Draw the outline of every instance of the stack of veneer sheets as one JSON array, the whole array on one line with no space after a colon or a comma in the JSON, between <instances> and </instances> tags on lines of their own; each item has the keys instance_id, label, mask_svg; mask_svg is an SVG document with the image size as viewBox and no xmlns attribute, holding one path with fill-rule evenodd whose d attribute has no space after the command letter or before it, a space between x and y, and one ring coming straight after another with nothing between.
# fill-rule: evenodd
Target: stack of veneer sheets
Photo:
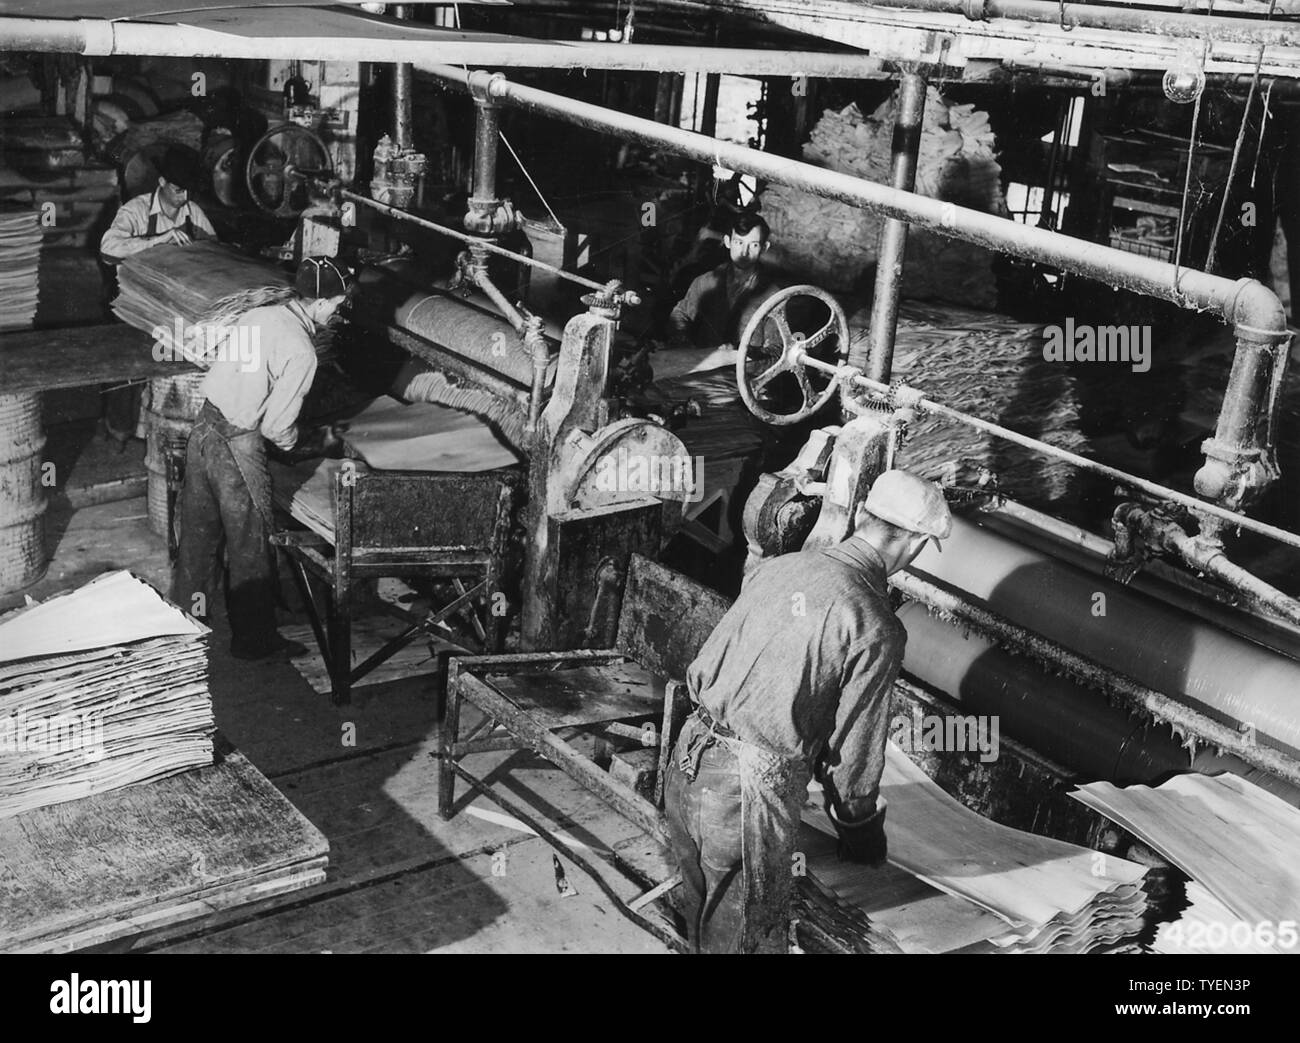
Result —
<instances>
[{"instance_id":1,"label":"stack of veneer sheets","mask_svg":"<svg viewBox=\"0 0 1300 1043\"><path fill-rule=\"evenodd\" d=\"M38 272L42 236L38 212L30 207L13 204L0 204L0 330L28 328L33 324L38 302Z\"/></svg>"},{"instance_id":2,"label":"stack of veneer sheets","mask_svg":"<svg viewBox=\"0 0 1300 1043\"><path fill-rule=\"evenodd\" d=\"M1186 892L1190 904L1177 921L1161 925L1153 948L1159 953L1232 952L1300 953L1300 809L1242 777L1230 774L1212 776L1190 773L1173 777L1158 787L1132 786L1121 789L1103 781L1078 788L1071 795L1130 832L1193 879Z\"/></svg>"},{"instance_id":3,"label":"stack of veneer sheets","mask_svg":"<svg viewBox=\"0 0 1300 1043\"><path fill-rule=\"evenodd\" d=\"M207 630L126 571L105 574L77 590L15 612L0 620L0 818L130 785L149 782L212 763L214 722L208 683Z\"/></svg>"},{"instance_id":4,"label":"stack of veneer sheets","mask_svg":"<svg viewBox=\"0 0 1300 1043\"><path fill-rule=\"evenodd\" d=\"M287 274L265 261L243 256L220 244L206 241L185 246L158 246L127 258L118 268L119 295L113 303L113 310L122 321L158 338L164 349L199 365L208 365L209 359L202 353L203 339L192 332L199 321L205 318L216 303L234 294L264 287L281 287L290 284ZM179 344L175 334L180 329Z\"/></svg>"},{"instance_id":5,"label":"stack of veneer sheets","mask_svg":"<svg viewBox=\"0 0 1300 1043\"><path fill-rule=\"evenodd\" d=\"M1087 455L1088 442L1080 423L1081 395L1068 366L1043 361L1043 326L955 305L904 303L901 308L895 346L894 377L946 406L1081 455ZM922 414L911 425L897 464L923 477L947 483L977 484L982 469L994 474L1002 493L1040 508L1077 496L1078 471L1071 465L941 417ZM853 319L855 338L866 336L867 317L864 312Z\"/></svg>"},{"instance_id":6,"label":"stack of veneer sheets","mask_svg":"<svg viewBox=\"0 0 1300 1043\"><path fill-rule=\"evenodd\" d=\"M891 743L881 789L888 804L887 823L890 866L875 870L840 860L835 853L834 830L822 810L806 810L802 840L810 876L821 891L867 919L871 926L866 942L873 951L914 953L963 952L1030 953L1076 953L1115 948L1142 931L1147 903L1142 866L1078 846L1014 829L985 819L943 792L925 773Z\"/></svg>"}]
</instances>

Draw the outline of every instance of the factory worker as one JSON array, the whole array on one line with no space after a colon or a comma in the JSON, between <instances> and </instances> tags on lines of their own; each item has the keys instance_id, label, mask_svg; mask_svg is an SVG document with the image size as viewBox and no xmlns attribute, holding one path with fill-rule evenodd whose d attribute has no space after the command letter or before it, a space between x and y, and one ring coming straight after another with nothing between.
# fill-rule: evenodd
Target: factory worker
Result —
<instances>
[{"instance_id":1,"label":"factory worker","mask_svg":"<svg viewBox=\"0 0 1300 1043\"><path fill-rule=\"evenodd\" d=\"M725 262L697 277L674 308L668 319L667 349L694 348L712 349L723 345L736 346L747 322L757 309L781 287L761 261L770 243L770 230L763 218L751 212L743 211L735 215L722 242L729 256Z\"/></svg>"},{"instance_id":2,"label":"factory worker","mask_svg":"<svg viewBox=\"0 0 1300 1043\"><path fill-rule=\"evenodd\" d=\"M181 536L171 598L182 608L200 616L206 615L208 600L214 595L223 539L228 567L226 613L231 631L231 653L242 660L301 654L306 647L284 639L275 631L273 559L268 539L272 528L271 487L264 440L287 452L298 442L298 417L318 364L312 335L329 321L346 298L349 283L344 271L328 258L306 258L299 267L294 287L260 291L261 304L232 319L212 319L213 324L229 330L202 385L205 398L188 440L184 482L180 498Z\"/></svg>"},{"instance_id":3,"label":"factory worker","mask_svg":"<svg viewBox=\"0 0 1300 1043\"><path fill-rule=\"evenodd\" d=\"M885 806L878 790L884 765L892 688L902 660L907 635L889 600L887 577L909 565L929 541L947 538L952 519L939 486L896 469L881 474L856 512L854 534L838 545L779 556L759 565L688 669L687 682L696 710L683 725L666 776L665 807L671 847L681 867L688 939L694 952L786 952L794 851L809 778L820 779L840 838L841 857L877 866L886 860Z\"/></svg>"},{"instance_id":4,"label":"factory worker","mask_svg":"<svg viewBox=\"0 0 1300 1043\"><path fill-rule=\"evenodd\" d=\"M100 243L100 263L109 302L117 293L116 267L126 258L153 247L170 244L186 245L197 240L216 237L213 227L201 208L189 200L189 192L198 185L201 175L200 161L189 149L170 145L158 164L159 175L157 187L150 192L142 193L121 206ZM108 435L116 441L120 453L136 429L140 406L140 384L114 387L104 392L104 419Z\"/></svg>"}]
</instances>

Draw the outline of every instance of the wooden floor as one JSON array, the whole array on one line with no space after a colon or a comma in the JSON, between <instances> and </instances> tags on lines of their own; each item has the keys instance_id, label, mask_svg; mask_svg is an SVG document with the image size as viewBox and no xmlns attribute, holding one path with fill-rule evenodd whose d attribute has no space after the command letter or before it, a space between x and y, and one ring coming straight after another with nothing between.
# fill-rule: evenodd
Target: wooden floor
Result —
<instances>
[{"instance_id":1,"label":"wooden floor","mask_svg":"<svg viewBox=\"0 0 1300 1043\"><path fill-rule=\"evenodd\" d=\"M212 638L211 683L217 727L330 840L330 866L324 885L116 944L117 951L212 952L666 952L664 945L626 919L571 860L561 858L562 871L576 895L561 896L551 847L484 800L461 797L453 821L443 822L436 812L435 707L429 678L416 676L358 689L351 707L335 708L287 662L254 665L228 656L228 630L219 618ZM636 874L656 882L668 874L660 854L643 834L581 788L532 755L492 753L465 760L469 770L500 784L509 796L557 823L587 861L600 854L629 866L627 874L608 867L604 877L625 900L642 892ZM128 567L157 584L167 576L165 547L147 528L143 498L82 507L50 531L56 557L36 596L79 584L109 568Z\"/></svg>"}]
</instances>

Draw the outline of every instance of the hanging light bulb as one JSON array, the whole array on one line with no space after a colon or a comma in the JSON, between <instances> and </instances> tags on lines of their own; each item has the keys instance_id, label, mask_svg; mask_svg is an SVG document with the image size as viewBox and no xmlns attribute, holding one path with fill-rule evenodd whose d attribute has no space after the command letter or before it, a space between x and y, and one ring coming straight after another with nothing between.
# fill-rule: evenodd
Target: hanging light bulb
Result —
<instances>
[{"instance_id":1,"label":"hanging light bulb","mask_svg":"<svg viewBox=\"0 0 1300 1043\"><path fill-rule=\"evenodd\" d=\"M1168 99L1176 103L1185 104L1194 102L1203 92L1207 80L1202 63L1193 49L1183 44L1178 49L1175 59L1164 75L1162 83L1164 93Z\"/></svg>"}]
</instances>

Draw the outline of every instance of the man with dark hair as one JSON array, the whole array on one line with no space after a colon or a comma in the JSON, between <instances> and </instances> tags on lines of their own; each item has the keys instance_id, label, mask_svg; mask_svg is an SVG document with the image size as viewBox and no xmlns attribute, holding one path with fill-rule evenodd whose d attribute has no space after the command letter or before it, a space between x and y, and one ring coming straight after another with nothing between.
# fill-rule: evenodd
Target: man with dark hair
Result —
<instances>
[{"instance_id":1,"label":"man with dark hair","mask_svg":"<svg viewBox=\"0 0 1300 1043\"><path fill-rule=\"evenodd\" d=\"M205 399L188 440L184 482L180 499L181 535L171 598L182 608L201 618L217 584L220 548L224 539L228 569L227 616L232 634L231 653L239 659L256 659L306 652L304 647L281 637L276 630L273 561L269 540L272 524L271 487L264 440L288 452L298 441L297 418L318 366L312 334L330 320L347 296L348 276L328 258L306 258L299 267L293 290L265 295L271 302L244 312L227 330L202 385Z\"/></svg>"},{"instance_id":2,"label":"man with dark hair","mask_svg":"<svg viewBox=\"0 0 1300 1043\"><path fill-rule=\"evenodd\" d=\"M726 262L697 277L669 316L667 349L688 347L712 349L724 345L736 346L748 320L763 302L780 288L760 261L769 246L770 230L763 218L749 211L742 211L733 218L723 242L729 256Z\"/></svg>"},{"instance_id":3,"label":"man with dark hair","mask_svg":"<svg viewBox=\"0 0 1300 1043\"><path fill-rule=\"evenodd\" d=\"M189 199L189 192L198 185L202 173L198 157L189 149L174 145L167 147L158 165L158 186L151 192L142 193L121 206L101 240L100 249L101 274L104 278L107 304L117 293L116 267L126 258L153 247L168 244L185 245L201 239L216 238L215 231L203 210ZM140 406L140 384L109 388L104 393L104 420L108 435L117 442L120 453L136 430Z\"/></svg>"},{"instance_id":4,"label":"man with dark hair","mask_svg":"<svg viewBox=\"0 0 1300 1043\"><path fill-rule=\"evenodd\" d=\"M688 668L687 683L696 711L683 725L666 776L665 807L670 844L682 870L687 934L693 952L787 952L793 853L808 782L815 775L823 784L828 810L841 838L841 856L870 865L881 865L886 858L885 807L878 791L884 767L891 694L907 636L889 601L887 577L909 565L930 539L937 543L950 533L951 518L940 487L899 470L883 472L855 513L855 533L839 545L773 557L748 575L741 593Z\"/></svg>"}]
</instances>

